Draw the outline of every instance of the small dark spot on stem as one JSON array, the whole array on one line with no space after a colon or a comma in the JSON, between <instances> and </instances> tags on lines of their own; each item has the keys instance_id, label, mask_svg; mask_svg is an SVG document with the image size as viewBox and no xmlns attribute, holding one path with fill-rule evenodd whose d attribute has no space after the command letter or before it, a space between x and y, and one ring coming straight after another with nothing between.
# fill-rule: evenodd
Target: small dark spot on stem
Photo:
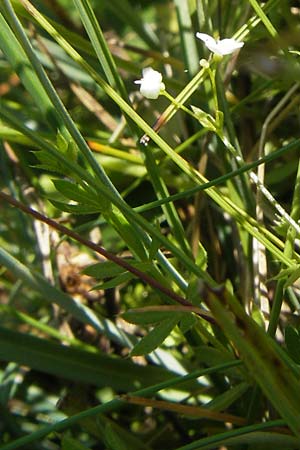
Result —
<instances>
[{"instance_id":1,"label":"small dark spot on stem","mask_svg":"<svg viewBox=\"0 0 300 450\"><path fill-rule=\"evenodd\" d=\"M246 331L248 327L247 328L247 323L242 319L239 317L235 317L235 322L238 328L242 330L244 332Z\"/></svg>"},{"instance_id":2,"label":"small dark spot on stem","mask_svg":"<svg viewBox=\"0 0 300 450\"><path fill-rule=\"evenodd\" d=\"M282 367L282 363L281 363L280 359L276 358L277 357L272 357L271 360L272 365L278 369Z\"/></svg>"}]
</instances>

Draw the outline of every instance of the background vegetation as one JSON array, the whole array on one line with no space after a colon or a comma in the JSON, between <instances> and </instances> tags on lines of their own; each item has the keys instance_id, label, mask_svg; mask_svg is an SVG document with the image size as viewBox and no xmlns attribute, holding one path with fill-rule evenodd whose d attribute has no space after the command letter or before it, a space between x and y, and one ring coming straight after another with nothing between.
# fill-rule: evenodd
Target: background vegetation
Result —
<instances>
[{"instance_id":1,"label":"background vegetation","mask_svg":"<svg viewBox=\"0 0 300 450\"><path fill-rule=\"evenodd\" d=\"M0 247L1 281L0 296L0 409L1 449L45 449L178 450L230 448L247 449L300 449L299 226L300 201L299 138L299 51L300 5L298 1L176 0L172 1L4 0L0 1L0 134L1 138ZM240 51L217 60L194 34L198 31L222 38L234 38L245 43ZM146 66L162 72L167 93L156 100L144 99L134 81L141 78Z\"/></svg>"}]
</instances>

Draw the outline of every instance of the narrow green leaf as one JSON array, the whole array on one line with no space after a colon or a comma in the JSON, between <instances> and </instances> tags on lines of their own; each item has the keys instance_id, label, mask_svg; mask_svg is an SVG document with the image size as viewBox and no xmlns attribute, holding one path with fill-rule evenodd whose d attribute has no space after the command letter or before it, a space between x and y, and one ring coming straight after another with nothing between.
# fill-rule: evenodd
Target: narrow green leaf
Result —
<instances>
[{"instance_id":1,"label":"narrow green leaf","mask_svg":"<svg viewBox=\"0 0 300 450\"><path fill-rule=\"evenodd\" d=\"M97 386L109 386L115 390L130 391L135 390L137 386L145 386L168 379L170 376L169 372L161 368L154 366L143 366L135 364L131 361L110 356L92 353L58 344L26 334L23 334L0 327L0 360L5 361L13 361L19 364L28 366L39 371L78 382L90 384Z\"/></svg>"},{"instance_id":2,"label":"narrow green leaf","mask_svg":"<svg viewBox=\"0 0 300 450\"><path fill-rule=\"evenodd\" d=\"M64 136L59 130L56 137L57 147L64 155L65 155L67 159L76 162L77 160L78 150L76 144L71 139L71 138L67 140Z\"/></svg>"},{"instance_id":3,"label":"narrow green leaf","mask_svg":"<svg viewBox=\"0 0 300 450\"><path fill-rule=\"evenodd\" d=\"M23 49L1 13L0 14L0 48L14 70L17 73L26 89L30 94L35 104L40 110L45 120L49 122L54 130L63 129L63 126L46 93L27 57Z\"/></svg>"},{"instance_id":4,"label":"narrow green leaf","mask_svg":"<svg viewBox=\"0 0 300 450\"><path fill-rule=\"evenodd\" d=\"M126 283L135 277L132 273L128 272L124 272L108 281L95 285L92 290L101 290L112 289L124 283Z\"/></svg>"},{"instance_id":5,"label":"narrow green leaf","mask_svg":"<svg viewBox=\"0 0 300 450\"><path fill-rule=\"evenodd\" d=\"M0 263L9 270L10 270L16 279L19 279L31 287L34 291L39 293L42 299L46 302L52 302L58 305L82 323L88 324L98 331L103 333L115 342L119 343L121 345L130 347L132 346L131 341L124 332L117 327L114 323L107 319L100 320L90 308L78 302L70 296L53 286L39 273L35 273L12 256L7 253L4 249L0 248Z\"/></svg>"},{"instance_id":6,"label":"narrow green leaf","mask_svg":"<svg viewBox=\"0 0 300 450\"><path fill-rule=\"evenodd\" d=\"M300 266L297 266L297 267L291 274L288 278L284 285L284 289L286 289L288 287L293 285L300 277Z\"/></svg>"},{"instance_id":7,"label":"narrow green leaf","mask_svg":"<svg viewBox=\"0 0 300 450\"><path fill-rule=\"evenodd\" d=\"M196 256L195 261L198 267L201 267L202 270L206 270L207 268L207 253L204 247L201 243L202 242L198 241L198 245L197 252Z\"/></svg>"},{"instance_id":8,"label":"narrow green leaf","mask_svg":"<svg viewBox=\"0 0 300 450\"><path fill-rule=\"evenodd\" d=\"M70 173L69 167L63 163L64 162L58 160L53 154L51 154L45 150L37 150L39 151L34 151L32 152L40 163L41 164L34 164L34 168L38 168L49 171L58 173L59 174L64 175L64 176Z\"/></svg>"},{"instance_id":9,"label":"narrow green leaf","mask_svg":"<svg viewBox=\"0 0 300 450\"><path fill-rule=\"evenodd\" d=\"M130 323L141 325L153 325L173 318L178 316L178 319L182 320L183 316L188 315L181 312L179 313L168 311L153 311L139 310L131 309L122 314L122 318Z\"/></svg>"},{"instance_id":10,"label":"narrow green leaf","mask_svg":"<svg viewBox=\"0 0 300 450\"><path fill-rule=\"evenodd\" d=\"M88 275L97 279L101 279L110 278L118 275L126 271L121 267L110 261L102 261L104 262L97 263L89 266L83 269L82 273ZM140 262L132 259L128 259L127 262L132 266L144 271L150 270L152 266L150 262Z\"/></svg>"},{"instance_id":11,"label":"narrow green leaf","mask_svg":"<svg viewBox=\"0 0 300 450\"><path fill-rule=\"evenodd\" d=\"M182 333L184 334L188 331L192 329L196 324L198 320L196 316L192 314L183 314L180 320L179 327Z\"/></svg>"},{"instance_id":12,"label":"narrow green leaf","mask_svg":"<svg viewBox=\"0 0 300 450\"><path fill-rule=\"evenodd\" d=\"M67 311L80 321L89 324L100 331L102 327L96 315L87 307L77 302L71 297L57 288L49 284L49 283L41 274L32 271L26 266L12 256L7 253L4 249L0 248L0 263L9 270L10 270L16 279L21 279L37 292L39 292L46 302L54 302Z\"/></svg>"},{"instance_id":13,"label":"narrow green leaf","mask_svg":"<svg viewBox=\"0 0 300 450\"><path fill-rule=\"evenodd\" d=\"M300 380L296 377L291 365L287 363L287 357L283 357L283 353L274 341L247 315L238 301L227 291L210 292L209 290L205 301L206 303L221 327L227 336L233 343L249 371L264 393L277 411L286 421L293 432L300 438Z\"/></svg>"},{"instance_id":14,"label":"narrow green leaf","mask_svg":"<svg viewBox=\"0 0 300 450\"><path fill-rule=\"evenodd\" d=\"M200 108L193 105L191 105L193 112L196 116L202 126L207 129L212 131L216 131L216 126L217 128L216 121L212 116L201 109Z\"/></svg>"},{"instance_id":15,"label":"narrow green leaf","mask_svg":"<svg viewBox=\"0 0 300 450\"><path fill-rule=\"evenodd\" d=\"M292 265L286 269L282 269L276 276L272 277L272 280L282 280L288 277L290 277L289 278L295 274L297 274L297 276L300 269L300 268L298 265L294 264L295 265Z\"/></svg>"},{"instance_id":16,"label":"narrow green leaf","mask_svg":"<svg viewBox=\"0 0 300 450\"><path fill-rule=\"evenodd\" d=\"M298 364L300 364L300 338L299 331L297 330L293 327L289 325L288 325L285 330L285 343L289 354L292 359Z\"/></svg>"},{"instance_id":17,"label":"narrow green leaf","mask_svg":"<svg viewBox=\"0 0 300 450\"><path fill-rule=\"evenodd\" d=\"M56 189L67 198L76 202L85 204L86 203L92 205L94 204L96 208L98 205L96 193L94 193L90 187L88 191L84 189L77 184L70 181L54 179L52 181Z\"/></svg>"},{"instance_id":18,"label":"narrow green leaf","mask_svg":"<svg viewBox=\"0 0 300 450\"><path fill-rule=\"evenodd\" d=\"M278 37L278 33L274 27L272 23L267 16L264 11L261 7L256 0L248 0L255 11L257 15L260 19L268 31L270 35L274 38Z\"/></svg>"},{"instance_id":19,"label":"narrow green leaf","mask_svg":"<svg viewBox=\"0 0 300 450\"><path fill-rule=\"evenodd\" d=\"M74 214L82 215L100 213L101 211L101 207L92 205L73 204L69 204L53 200L50 197L49 200L57 209Z\"/></svg>"},{"instance_id":20,"label":"narrow green leaf","mask_svg":"<svg viewBox=\"0 0 300 450\"><path fill-rule=\"evenodd\" d=\"M152 330L144 337L135 346L131 352L131 356L141 355L145 355L150 353L163 343L163 342L168 336L176 325L180 319L179 315L166 319L158 325Z\"/></svg>"},{"instance_id":21,"label":"narrow green leaf","mask_svg":"<svg viewBox=\"0 0 300 450\"><path fill-rule=\"evenodd\" d=\"M110 448L115 449L133 450L131 449L144 450L151 450L150 445L142 441L142 436L140 439L136 436L129 430L125 428L118 423L103 415L100 415L98 419L98 425L97 423L98 432L101 438L105 441L106 445L110 445L109 449ZM92 417L90 420L93 421Z\"/></svg>"},{"instance_id":22,"label":"narrow green leaf","mask_svg":"<svg viewBox=\"0 0 300 450\"><path fill-rule=\"evenodd\" d=\"M212 400L206 404L207 407L214 410L219 411L225 410L231 406L235 402L239 400L246 393L249 388L249 384L246 382L241 382L223 393L217 396Z\"/></svg>"},{"instance_id":23,"label":"narrow green leaf","mask_svg":"<svg viewBox=\"0 0 300 450\"><path fill-rule=\"evenodd\" d=\"M113 87L117 87L123 98L127 98L127 93L123 81L118 73L114 59L110 51L105 39L99 23L88 0L73 0L79 12L80 17L89 37L99 61L109 83Z\"/></svg>"},{"instance_id":24,"label":"narrow green leaf","mask_svg":"<svg viewBox=\"0 0 300 450\"><path fill-rule=\"evenodd\" d=\"M105 261L91 265L87 267L82 270L82 273L88 275L97 279L103 279L113 277L119 274L124 272L125 269L121 267L110 261ZM131 259L127 261L132 265L133 265Z\"/></svg>"},{"instance_id":25,"label":"narrow green leaf","mask_svg":"<svg viewBox=\"0 0 300 450\"><path fill-rule=\"evenodd\" d=\"M87 447L80 443L78 440L66 435L64 435L61 442L61 449L64 450L89 450L89 447Z\"/></svg>"},{"instance_id":26,"label":"narrow green leaf","mask_svg":"<svg viewBox=\"0 0 300 450\"><path fill-rule=\"evenodd\" d=\"M183 53L185 65L189 71L190 79L199 69L199 58L195 41L195 34L193 28L190 11L189 9L190 3L188 0L174 0L175 5L178 19L179 30L181 41L181 45Z\"/></svg>"},{"instance_id":27,"label":"narrow green leaf","mask_svg":"<svg viewBox=\"0 0 300 450\"><path fill-rule=\"evenodd\" d=\"M107 445L110 450L131 450L132 446L131 448L127 445L126 441L122 440L119 435L114 428L111 423L107 423L104 428L104 438Z\"/></svg>"}]
</instances>

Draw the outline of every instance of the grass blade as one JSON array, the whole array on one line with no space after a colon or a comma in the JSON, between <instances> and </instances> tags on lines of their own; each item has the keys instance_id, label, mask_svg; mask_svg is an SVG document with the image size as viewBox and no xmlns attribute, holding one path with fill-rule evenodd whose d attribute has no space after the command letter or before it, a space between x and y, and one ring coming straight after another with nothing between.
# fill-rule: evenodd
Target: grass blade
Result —
<instances>
[{"instance_id":1,"label":"grass blade","mask_svg":"<svg viewBox=\"0 0 300 450\"><path fill-rule=\"evenodd\" d=\"M282 352L275 342L257 325L255 321L248 316L235 298L231 295L222 291L217 293L208 290L206 303L221 327L229 339L233 342L246 366L269 400L287 423L296 436L300 437L300 383L291 367L282 356Z\"/></svg>"},{"instance_id":2,"label":"grass blade","mask_svg":"<svg viewBox=\"0 0 300 450\"><path fill-rule=\"evenodd\" d=\"M47 340L34 337L34 336L13 331L0 327L0 359L3 361L13 361L19 364L28 366L33 369L46 373L78 382L89 384L96 386L109 386L116 390L127 391L134 391L136 386L148 386L155 382L165 381L172 376L164 369L153 366L143 366L137 365L128 360L117 359L111 356L92 353L54 343Z\"/></svg>"},{"instance_id":3,"label":"grass blade","mask_svg":"<svg viewBox=\"0 0 300 450\"><path fill-rule=\"evenodd\" d=\"M128 99L124 84L118 73L113 57L108 47L99 23L96 18L90 3L88 0L73 0L80 14L81 19L87 32L94 49L108 81L111 86L117 88L123 98Z\"/></svg>"},{"instance_id":4,"label":"grass blade","mask_svg":"<svg viewBox=\"0 0 300 450\"><path fill-rule=\"evenodd\" d=\"M195 36L193 30L190 12L189 7L189 2L186 0L175 0L175 4L177 13L181 43L185 64L188 70L190 78L194 76L199 69L199 58L195 41Z\"/></svg>"}]
</instances>

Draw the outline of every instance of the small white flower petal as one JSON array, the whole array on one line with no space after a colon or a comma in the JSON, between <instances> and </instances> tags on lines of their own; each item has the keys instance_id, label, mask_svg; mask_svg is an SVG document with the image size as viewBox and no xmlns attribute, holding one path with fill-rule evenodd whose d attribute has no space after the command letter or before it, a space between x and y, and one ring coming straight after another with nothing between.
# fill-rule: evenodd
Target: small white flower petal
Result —
<instances>
[{"instance_id":1,"label":"small white flower petal","mask_svg":"<svg viewBox=\"0 0 300 450\"><path fill-rule=\"evenodd\" d=\"M217 41L211 36L207 34L198 32L197 34L196 32L196 37L203 41L209 50L214 53L221 56L227 55L232 53L243 46L244 44L243 42L239 42L234 39L230 38L230 39L217 40Z\"/></svg>"},{"instance_id":2,"label":"small white flower petal","mask_svg":"<svg viewBox=\"0 0 300 450\"><path fill-rule=\"evenodd\" d=\"M212 42L212 41L216 42L215 39L211 36L205 33L197 32L195 36L201 40L206 43L208 42Z\"/></svg>"},{"instance_id":3,"label":"small white flower petal","mask_svg":"<svg viewBox=\"0 0 300 450\"><path fill-rule=\"evenodd\" d=\"M234 52L236 50L243 47L244 43L243 42L239 42L233 39L223 39L218 42L218 47L221 54L224 55L230 54Z\"/></svg>"},{"instance_id":4,"label":"small white flower petal","mask_svg":"<svg viewBox=\"0 0 300 450\"><path fill-rule=\"evenodd\" d=\"M211 36L207 34L198 32L196 33L196 37L203 41L209 50L213 52L217 49L217 43L215 39Z\"/></svg>"},{"instance_id":5,"label":"small white flower petal","mask_svg":"<svg viewBox=\"0 0 300 450\"><path fill-rule=\"evenodd\" d=\"M135 84L140 84L140 91L142 95L149 99L157 99L161 92L165 87L162 81L162 74L159 72L154 70L150 67L143 69L142 73L143 75L142 79L135 81Z\"/></svg>"}]
</instances>

